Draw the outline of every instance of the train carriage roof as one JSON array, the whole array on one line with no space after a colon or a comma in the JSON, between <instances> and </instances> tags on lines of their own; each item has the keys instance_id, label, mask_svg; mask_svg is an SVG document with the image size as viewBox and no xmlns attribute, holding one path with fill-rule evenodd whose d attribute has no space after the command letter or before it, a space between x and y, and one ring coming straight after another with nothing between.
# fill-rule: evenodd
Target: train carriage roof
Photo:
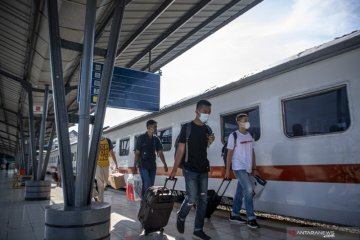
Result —
<instances>
[{"instance_id":1,"label":"train carriage roof","mask_svg":"<svg viewBox=\"0 0 360 240\"><path fill-rule=\"evenodd\" d=\"M123 66L139 70L150 70L154 72L187 50L262 1L261 0L139 0L126 0L126 5L124 13L117 54L116 66ZM20 133L20 125L24 126L25 138L28 134L28 121L29 115L26 87L30 84L33 92L33 104L41 108L43 104L44 86L49 84L51 89L50 67L48 33L48 18L45 4L46 0L1 0L0 5L0 128L0 153L14 155ZM79 51L69 50L78 48L83 42L83 31L85 18L86 0L81 0L58 0L60 32L62 40L62 57L64 81L67 90L66 103L70 114L78 112L77 95L78 73L81 55ZM96 47L100 49L106 48L109 35L111 18L116 0L97 0L96 37ZM52 118L54 118L53 103L50 95L46 136L50 135ZM35 115L35 130L39 134L41 115ZM94 61L103 62L103 57L95 57Z\"/></svg>"},{"instance_id":2,"label":"train carriage roof","mask_svg":"<svg viewBox=\"0 0 360 240\"><path fill-rule=\"evenodd\" d=\"M110 132L114 130L128 126L135 123L143 121L150 118L154 118L158 116L177 109L196 104L196 102L202 99L208 99L224 93L236 90L247 85L266 80L270 78L305 66L352 50L360 48L360 30L351 33L335 39L329 42L314 47L301 52L285 60L281 63L277 65L253 74L244 77L236 81L223 86L207 90L203 93L195 96L188 97L177 102L163 107L159 112L146 114L107 129L103 132Z\"/></svg>"}]
</instances>

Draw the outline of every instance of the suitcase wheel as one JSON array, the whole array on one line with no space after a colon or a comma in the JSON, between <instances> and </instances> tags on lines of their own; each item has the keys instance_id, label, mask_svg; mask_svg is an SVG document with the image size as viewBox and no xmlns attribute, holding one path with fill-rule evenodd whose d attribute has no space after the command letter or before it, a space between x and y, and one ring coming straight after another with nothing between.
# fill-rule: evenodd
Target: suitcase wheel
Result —
<instances>
[{"instance_id":1,"label":"suitcase wheel","mask_svg":"<svg viewBox=\"0 0 360 240\"><path fill-rule=\"evenodd\" d=\"M158 231L160 231L160 234L163 234L164 230L164 228L159 228L161 229L144 229L144 235L146 236L150 233Z\"/></svg>"}]
</instances>

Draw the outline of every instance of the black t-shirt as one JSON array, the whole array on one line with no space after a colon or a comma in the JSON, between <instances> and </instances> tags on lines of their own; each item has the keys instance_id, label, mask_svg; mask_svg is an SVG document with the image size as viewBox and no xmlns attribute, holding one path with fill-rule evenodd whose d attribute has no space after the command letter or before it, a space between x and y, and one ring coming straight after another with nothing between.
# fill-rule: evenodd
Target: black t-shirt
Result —
<instances>
[{"instance_id":1,"label":"black t-shirt","mask_svg":"<svg viewBox=\"0 0 360 240\"><path fill-rule=\"evenodd\" d=\"M181 161L181 166L190 171L197 172L205 172L209 171L209 162L207 158L207 152L208 140L207 135L212 132L210 128L204 124L203 126L196 125L192 120L191 125L191 132L189 137L188 146L188 162ZM179 143L183 143L186 144L186 123L182 127L180 134ZM185 152L184 154L186 154L186 150Z\"/></svg>"},{"instance_id":2,"label":"black t-shirt","mask_svg":"<svg viewBox=\"0 0 360 240\"><path fill-rule=\"evenodd\" d=\"M149 137L147 133L144 134L139 136L137 140L136 146L136 150L140 151L140 168L144 168L147 169L152 170L156 169L156 152L157 152L163 149L162 143L161 142L159 138L155 135L154 134L152 138Z\"/></svg>"}]
</instances>

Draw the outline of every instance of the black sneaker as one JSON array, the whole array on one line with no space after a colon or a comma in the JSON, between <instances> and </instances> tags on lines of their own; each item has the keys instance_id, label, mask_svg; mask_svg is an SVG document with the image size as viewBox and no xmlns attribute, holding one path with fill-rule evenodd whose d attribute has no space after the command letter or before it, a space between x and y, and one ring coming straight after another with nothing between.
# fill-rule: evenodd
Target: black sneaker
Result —
<instances>
[{"instance_id":1,"label":"black sneaker","mask_svg":"<svg viewBox=\"0 0 360 240\"><path fill-rule=\"evenodd\" d=\"M195 239L206 240L210 240L211 238L211 237L205 234L203 230L197 230L199 231L195 231L193 232L193 236Z\"/></svg>"},{"instance_id":2,"label":"black sneaker","mask_svg":"<svg viewBox=\"0 0 360 240\"><path fill-rule=\"evenodd\" d=\"M238 223L243 224L247 223L245 222L247 221L243 219L239 216L235 216L231 214L230 213L229 221Z\"/></svg>"},{"instance_id":3,"label":"black sneaker","mask_svg":"<svg viewBox=\"0 0 360 240\"><path fill-rule=\"evenodd\" d=\"M177 216L177 229L179 233L184 233L184 226L185 220L182 220L178 214Z\"/></svg>"},{"instance_id":4,"label":"black sneaker","mask_svg":"<svg viewBox=\"0 0 360 240\"><path fill-rule=\"evenodd\" d=\"M247 226L251 228L255 229L260 227L257 222L256 220L250 220L249 222L248 220Z\"/></svg>"}]
</instances>

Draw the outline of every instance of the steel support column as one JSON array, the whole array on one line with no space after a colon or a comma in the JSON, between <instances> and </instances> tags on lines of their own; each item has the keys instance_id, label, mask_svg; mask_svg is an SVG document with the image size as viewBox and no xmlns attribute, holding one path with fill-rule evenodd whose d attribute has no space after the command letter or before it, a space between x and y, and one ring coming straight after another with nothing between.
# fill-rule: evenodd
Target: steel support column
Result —
<instances>
[{"instance_id":1,"label":"steel support column","mask_svg":"<svg viewBox=\"0 0 360 240\"><path fill-rule=\"evenodd\" d=\"M50 155L52 147L53 140L55 133L56 128L54 123L53 123L51 132L48 144L47 152L45 158L41 174L41 180L44 180L45 178L46 171L49 160Z\"/></svg>"},{"instance_id":2,"label":"steel support column","mask_svg":"<svg viewBox=\"0 0 360 240\"><path fill-rule=\"evenodd\" d=\"M26 170L27 173L27 168L25 158L25 139L24 132L23 121L22 116L19 117L20 131L20 144L21 156L21 160L20 169L22 168Z\"/></svg>"},{"instance_id":3,"label":"steel support column","mask_svg":"<svg viewBox=\"0 0 360 240\"><path fill-rule=\"evenodd\" d=\"M68 128L68 120L65 96L65 90L63 78L62 66L61 47L59 25L58 8L56 0L48 0L47 3L48 18L49 34L49 45L51 65L51 74L53 95L55 119L59 147L61 170L61 175L63 182L63 187L64 203L65 209L74 205L74 183L72 167L72 162L69 137Z\"/></svg>"},{"instance_id":4,"label":"steel support column","mask_svg":"<svg viewBox=\"0 0 360 240\"><path fill-rule=\"evenodd\" d=\"M88 162L89 146L89 134L90 112L90 84L92 73L94 46L96 11L96 0L88 0L86 7L86 14L84 32L84 39L82 61L81 67L80 84L79 118L78 133L77 156L76 179L75 188L76 186L75 203L75 207L82 207L87 205L87 182L90 181L88 175L89 171L88 170L89 166Z\"/></svg>"},{"instance_id":5,"label":"steel support column","mask_svg":"<svg viewBox=\"0 0 360 240\"><path fill-rule=\"evenodd\" d=\"M116 4L112 21L107 51L107 55L104 63L102 75L101 80L101 84L99 98L96 107L95 114L95 118L94 125L92 131L91 142L89 154L89 170L90 181L88 181L87 192L87 203L91 204L92 189L96 166L99 148L99 143L101 138L104 119L106 111L106 105L108 100L111 83L111 79L113 71L117 48L122 20L126 1L122 0L123 1L116 1Z\"/></svg>"},{"instance_id":6,"label":"steel support column","mask_svg":"<svg viewBox=\"0 0 360 240\"><path fill-rule=\"evenodd\" d=\"M49 88L47 84L45 87L44 97L43 108L43 110L41 124L40 128L39 153L39 159L37 169L37 179L35 180L44 180L42 179L41 178L41 174L43 166L43 157L44 143L44 139L46 130L45 129L46 125L46 121L48 109L48 96Z\"/></svg>"},{"instance_id":7,"label":"steel support column","mask_svg":"<svg viewBox=\"0 0 360 240\"><path fill-rule=\"evenodd\" d=\"M32 161L32 173L33 179L36 179L37 177L37 170L36 172L37 166L36 152L35 143L35 135L34 124L33 109L33 105L32 90L30 89L28 89L28 93L29 115L29 142L30 158Z\"/></svg>"},{"instance_id":8,"label":"steel support column","mask_svg":"<svg viewBox=\"0 0 360 240\"><path fill-rule=\"evenodd\" d=\"M30 175L30 171L32 164L30 157L31 157L29 153L30 153L30 146L28 142L30 138L29 136L25 142L25 163L27 167L26 168L26 174L29 175Z\"/></svg>"},{"instance_id":9,"label":"steel support column","mask_svg":"<svg viewBox=\"0 0 360 240\"><path fill-rule=\"evenodd\" d=\"M21 162L20 155L20 144L19 144L16 149L15 152L16 150L15 155L15 163L16 167L20 169Z\"/></svg>"}]
</instances>

